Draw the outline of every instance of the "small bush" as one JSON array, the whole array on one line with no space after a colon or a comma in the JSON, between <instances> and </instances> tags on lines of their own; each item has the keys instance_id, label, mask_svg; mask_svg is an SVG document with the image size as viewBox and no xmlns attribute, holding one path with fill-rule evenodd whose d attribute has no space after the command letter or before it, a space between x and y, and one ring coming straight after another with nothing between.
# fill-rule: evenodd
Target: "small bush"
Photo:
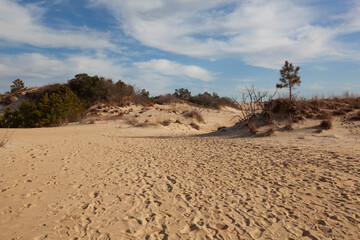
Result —
<instances>
[{"instance_id":1,"label":"small bush","mask_svg":"<svg viewBox=\"0 0 360 240\"><path fill-rule=\"evenodd\" d=\"M200 126L195 123L191 123L190 126L195 129L198 130L200 130Z\"/></svg>"},{"instance_id":2,"label":"small bush","mask_svg":"<svg viewBox=\"0 0 360 240\"><path fill-rule=\"evenodd\" d=\"M23 81L21 79L17 79L13 81L13 85L11 85L11 93L18 93L22 91L26 90L26 88Z\"/></svg>"},{"instance_id":3,"label":"small bush","mask_svg":"<svg viewBox=\"0 0 360 240\"><path fill-rule=\"evenodd\" d=\"M274 117L272 112L270 111L266 112L265 112L264 116L266 125L272 125L274 122Z\"/></svg>"},{"instance_id":4,"label":"small bush","mask_svg":"<svg viewBox=\"0 0 360 240\"><path fill-rule=\"evenodd\" d=\"M332 127L332 121L330 120L323 120L320 125L321 128L326 129L331 129Z\"/></svg>"},{"instance_id":5,"label":"small bush","mask_svg":"<svg viewBox=\"0 0 360 240\"><path fill-rule=\"evenodd\" d=\"M218 109L222 106L227 106L235 108L238 108L238 106L235 101L229 98L225 97L220 97L215 93L211 94L207 92L202 93L204 94L199 94L196 96L191 96L188 101L190 102L204 107Z\"/></svg>"},{"instance_id":6,"label":"small bush","mask_svg":"<svg viewBox=\"0 0 360 240\"><path fill-rule=\"evenodd\" d=\"M161 105L169 104L172 103L176 103L181 102L181 100L175 96L171 94L167 94L165 95L161 95L154 98L154 103Z\"/></svg>"},{"instance_id":7,"label":"small bush","mask_svg":"<svg viewBox=\"0 0 360 240\"><path fill-rule=\"evenodd\" d=\"M5 131L0 138L0 148L4 148L7 143L8 143L10 139L12 134L9 134L8 131Z\"/></svg>"},{"instance_id":8,"label":"small bush","mask_svg":"<svg viewBox=\"0 0 360 240\"><path fill-rule=\"evenodd\" d=\"M360 113L359 111L356 115L351 118L351 120L356 121L360 121Z\"/></svg>"},{"instance_id":9,"label":"small bush","mask_svg":"<svg viewBox=\"0 0 360 240\"><path fill-rule=\"evenodd\" d=\"M165 126L169 126L171 123L171 121L169 120L165 120L161 122L161 125Z\"/></svg>"},{"instance_id":10,"label":"small bush","mask_svg":"<svg viewBox=\"0 0 360 240\"><path fill-rule=\"evenodd\" d=\"M197 120L198 122L203 123L204 123L204 120L201 114L202 113L197 112L199 111L194 110L193 111L187 112L184 113L184 116L188 118L193 118Z\"/></svg>"},{"instance_id":11,"label":"small bush","mask_svg":"<svg viewBox=\"0 0 360 240\"><path fill-rule=\"evenodd\" d=\"M248 123L248 127L250 132L252 135L256 135L258 131L256 124L255 125L254 121L249 121Z\"/></svg>"},{"instance_id":12,"label":"small bush","mask_svg":"<svg viewBox=\"0 0 360 240\"><path fill-rule=\"evenodd\" d=\"M275 132L275 128L272 126L271 126L266 133L267 136L270 136L274 134Z\"/></svg>"},{"instance_id":13,"label":"small bush","mask_svg":"<svg viewBox=\"0 0 360 240\"><path fill-rule=\"evenodd\" d=\"M320 123L320 127L324 129L331 129L333 125L333 117L331 113L332 112L327 111L323 111L321 115L321 118L324 120Z\"/></svg>"}]
</instances>

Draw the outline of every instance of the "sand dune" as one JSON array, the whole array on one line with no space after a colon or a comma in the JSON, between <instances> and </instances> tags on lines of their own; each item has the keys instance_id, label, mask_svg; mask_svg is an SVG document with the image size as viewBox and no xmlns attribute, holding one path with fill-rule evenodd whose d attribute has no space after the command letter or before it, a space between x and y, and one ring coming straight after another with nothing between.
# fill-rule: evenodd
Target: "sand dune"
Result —
<instances>
[{"instance_id":1,"label":"sand dune","mask_svg":"<svg viewBox=\"0 0 360 240\"><path fill-rule=\"evenodd\" d=\"M1 161L0 176L0 239L360 239L360 144L354 140L351 144L327 137L300 138L290 141L281 135L269 138L241 138L234 135L212 136L193 136L194 130L189 130L187 135L182 131L175 131L173 126L130 127L116 121L96 123L92 125L78 124L55 128L31 129L17 129L7 147L0 150Z\"/></svg>"}]
</instances>

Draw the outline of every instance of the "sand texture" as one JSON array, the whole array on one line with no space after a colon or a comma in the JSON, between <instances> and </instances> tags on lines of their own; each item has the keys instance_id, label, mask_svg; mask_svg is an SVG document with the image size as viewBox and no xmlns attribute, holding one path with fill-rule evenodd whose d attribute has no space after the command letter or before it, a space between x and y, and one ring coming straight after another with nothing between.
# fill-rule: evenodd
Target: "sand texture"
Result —
<instances>
[{"instance_id":1,"label":"sand texture","mask_svg":"<svg viewBox=\"0 0 360 240\"><path fill-rule=\"evenodd\" d=\"M73 125L55 128L31 129L17 129L7 147L0 149L1 162L0 173L0 239L360 239L360 144L355 142L351 145L342 142L298 140L294 141L284 141L280 138L242 138L234 136L214 136L210 137L172 134L165 127L141 128L120 128L116 122L88 125Z\"/></svg>"}]
</instances>

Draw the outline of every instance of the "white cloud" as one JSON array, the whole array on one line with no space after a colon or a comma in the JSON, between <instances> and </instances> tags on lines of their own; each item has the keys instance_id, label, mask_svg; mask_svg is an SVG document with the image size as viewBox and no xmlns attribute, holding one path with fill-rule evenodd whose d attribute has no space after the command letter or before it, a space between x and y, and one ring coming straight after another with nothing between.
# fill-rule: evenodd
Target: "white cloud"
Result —
<instances>
[{"instance_id":1,"label":"white cloud","mask_svg":"<svg viewBox=\"0 0 360 240\"><path fill-rule=\"evenodd\" d=\"M62 59L35 53L30 54L8 55L0 55L0 76L2 89L3 88L10 85L11 81L17 78L21 78L29 86L38 86L58 82L64 82L67 80L72 78L76 73L87 73L90 75L98 75L106 77L112 77L119 79L127 72L127 68L113 60L101 55L90 56L84 55L80 56L76 55L72 55Z\"/></svg>"},{"instance_id":2,"label":"white cloud","mask_svg":"<svg viewBox=\"0 0 360 240\"><path fill-rule=\"evenodd\" d=\"M151 72L164 75L171 76L184 77L196 79L201 80L206 82L214 80L213 74L206 70L200 67L193 65L183 65L176 62L171 61L164 59L153 59L146 62L137 62L132 64L142 71L147 72Z\"/></svg>"},{"instance_id":3,"label":"white cloud","mask_svg":"<svg viewBox=\"0 0 360 240\"><path fill-rule=\"evenodd\" d=\"M147 62L136 62L131 67L121 63L116 59L112 58L100 53L93 55L69 55L64 58L53 57L35 53L30 54L8 55L0 55L0 92L8 90L13 80L19 78L23 80L27 86L31 87L60 82L65 82L69 79L73 78L75 74L82 73L86 73L90 75L97 75L111 78L115 81L122 80L130 84L134 84L140 88L144 88L148 90L153 94L162 94L167 92L169 87L176 82L183 82L186 86L186 81L192 82L195 79L203 81L209 81L213 80L213 73L197 66L189 65L184 65L171 61L163 59L154 59Z\"/></svg>"},{"instance_id":4,"label":"white cloud","mask_svg":"<svg viewBox=\"0 0 360 240\"><path fill-rule=\"evenodd\" d=\"M322 58L343 58L349 53L335 40L338 35L344 33L339 30L339 26L326 27L314 24L319 14L316 10L305 6L305 2L286 0L200 0L196 1L182 0L171 1L167 0L89 0L93 5L102 4L109 8L127 34L135 38L145 45L167 51L190 56L211 59L226 57L239 57L249 65L278 69L286 59L298 63L312 61ZM341 28L351 32L359 30L360 22L359 18L360 4L356 4L357 7L347 14Z\"/></svg>"},{"instance_id":5,"label":"white cloud","mask_svg":"<svg viewBox=\"0 0 360 240\"><path fill-rule=\"evenodd\" d=\"M44 47L55 48L59 47L89 49L102 49L107 48L115 50L116 46L109 41L109 34L98 32L83 28L76 30L55 30L45 26L41 22L42 16L46 10L34 4L29 4L25 6L19 5L16 1L10 0L0 0L0 40L4 43L13 45L14 44L27 44L38 47Z\"/></svg>"}]
</instances>

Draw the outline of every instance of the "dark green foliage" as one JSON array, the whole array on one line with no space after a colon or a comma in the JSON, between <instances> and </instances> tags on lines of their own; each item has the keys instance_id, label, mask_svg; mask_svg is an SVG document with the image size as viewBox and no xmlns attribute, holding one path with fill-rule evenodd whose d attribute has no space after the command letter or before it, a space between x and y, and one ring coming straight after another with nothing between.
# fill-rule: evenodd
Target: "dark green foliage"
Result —
<instances>
[{"instance_id":1,"label":"dark green foliage","mask_svg":"<svg viewBox=\"0 0 360 240\"><path fill-rule=\"evenodd\" d=\"M50 126L57 125L65 121L73 122L80 118L80 113L84 110L81 102L77 96L68 88L65 92L59 93L45 94L45 95L38 104L38 109L41 113L40 124L42 126Z\"/></svg>"},{"instance_id":2,"label":"dark green foliage","mask_svg":"<svg viewBox=\"0 0 360 240\"><path fill-rule=\"evenodd\" d=\"M282 69L280 70L281 78L279 79L281 83L276 85L276 88L289 88L289 96L290 102L292 99L292 90L295 86L296 85L300 85L301 82L300 77L298 74L300 68L298 65L295 69L293 65L294 64L287 62L289 61L285 61L285 63Z\"/></svg>"},{"instance_id":3,"label":"dark green foliage","mask_svg":"<svg viewBox=\"0 0 360 240\"><path fill-rule=\"evenodd\" d=\"M191 97L191 92L187 89L182 88L178 89L175 89L175 91L173 95L178 98L186 101L189 101Z\"/></svg>"},{"instance_id":4,"label":"dark green foliage","mask_svg":"<svg viewBox=\"0 0 360 240\"><path fill-rule=\"evenodd\" d=\"M24 83L21 79L17 79L13 81L13 85L11 85L11 93L17 93L22 91L26 89Z\"/></svg>"},{"instance_id":5,"label":"dark green foliage","mask_svg":"<svg viewBox=\"0 0 360 240\"><path fill-rule=\"evenodd\" d=\"M20 105L18 110L12 110L9 108L5 111L4 115L0 123L1 127L6 127L15 128L22 127L27 128L49 126L55 126L67 121L73 121L78 119L82 111L84 110L81 102L77 96L72 92L70 88L65 85L59 85L59 91L51 93L52 94L47 93L41 98L37 104L29 103L29 101L25 101Z\"/></svg>"},{"instance_id":6,"label":"dark green foliage","mask_svg":"<svg viewBox=\"0 0 360 240\"><path fill-rule=\"evenodd\" d=\"M157 96L154 98L154 102L157 104L163 105L173 103L181 102L181 100L173 95L174 94L168 94L164 95Z\"/></svg>"},{"instance_id":7,"label":"dark green foliage","mask_svg":"<svg viewBox=\"0 0 360 240\"><path fill-rule=\"evenodd\" d=\"M237 108L235 101L227 97L219 97L218 94L214 93L211 95L210 93L206 92L202 93L204 94L199 94L196 96L191 96L189 100L189 102L205 107L218 109L222 106L227 106Z\"/></svg>"},{"instance_id":8,"label":"dark green foliage","mask_svg":"<svg viewBox=\"0 0 360 240\"><path fill-rule=\"evenodd\" d=\"M114 84L112 80L101 77L96 76L89 76L84 73L82 74L78 74L72 79L68 81L68 84L71 89L81 100L86 108L90 107L98 102L112 102L121 103L123 97L128 96L135 96L135 91L133 86L125 84L121 80ZM144 95L146 92L144 89Z\"/></svg>"},{"instance_id":9,"label":"dark green foliage","mask_svg":"<svg viewBox=\"0 0 360 240\"><path fill-rule=\"evenodd\" d=\"M202 93L204 94L199 94L195 96L191 96L191 93L186 89L182 88L180 89L176 89L174 94L171 94L161 95L154 98L154 102L158 104L165 104L181 102L182 101L180 100L189 102L203 107L210 108L218 109L223 106L227 106L235 108L239 108L234 100L227 97L221 97L216 93L211 94L207 92Z\"/></svg>"}]
</instances>

